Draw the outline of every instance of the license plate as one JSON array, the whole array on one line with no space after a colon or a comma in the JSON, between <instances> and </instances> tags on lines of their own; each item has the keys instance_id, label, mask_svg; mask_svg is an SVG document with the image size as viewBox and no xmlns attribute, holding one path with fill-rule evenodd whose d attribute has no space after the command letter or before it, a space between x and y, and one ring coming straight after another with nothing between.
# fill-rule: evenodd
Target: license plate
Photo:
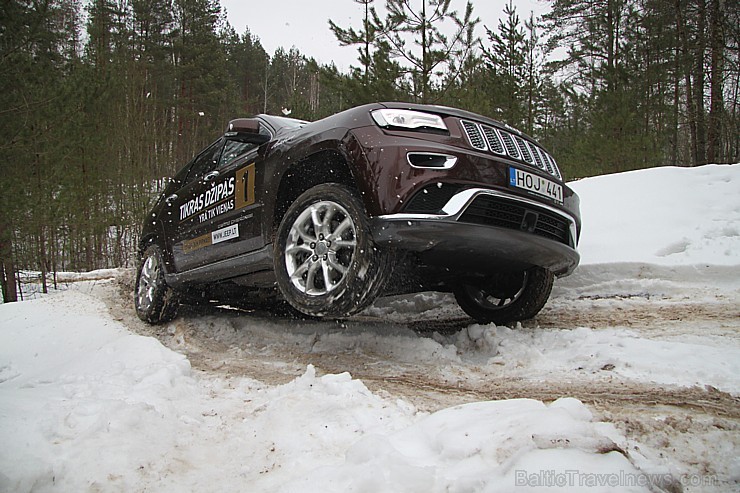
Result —
<instances>
[{"instance_id":1,"label":"license plate","mask_svg":"<svg viewBox=\"0 0 740 493\"><path fill-rule=\"evenodd\" d=\"M541 196L549 198L559 203L563 204L563 193L562 186L551 181L534 174L511 167L510 170L509 182L510 186L522 189Z\"/></svg>"}]
</instances>

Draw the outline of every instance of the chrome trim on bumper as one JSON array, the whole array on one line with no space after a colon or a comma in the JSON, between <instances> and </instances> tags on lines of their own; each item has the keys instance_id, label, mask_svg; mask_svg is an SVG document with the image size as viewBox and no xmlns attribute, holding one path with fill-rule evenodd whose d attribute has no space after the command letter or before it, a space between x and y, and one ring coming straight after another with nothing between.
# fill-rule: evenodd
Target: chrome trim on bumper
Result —
<instances>
[{"instance_id":1,"label":"chrome trim on bumper","mask_svg":"<svg viewBox=\"0 0 740 493\"><path fill-rule=\"evenodd\" d=\"M405 220L409 221L414 220L450 220L457 221L473 201L478 197L482 195L486 195L493 196L520 203L533 207L542 208L560 216L568 222L571 235L577 247L578 238L576 221L571 215L566 212L551 206L524 197L512 196L511 194L489 189L474 188L462 191L454 195L445 205L442 209L443 214L415 214L401 213L379 216L380 219L401 221Z\"/></svg>"},{"instance_id":2,"label":"chrome trim on bumper","mask_svg":"<svg viewBox=\"0 0 740 493\"><path fill-rule=\"evenodd\" d=\"M407 161L410 166L414 168L424 169L439 170L445 170L453 168L457 162L457 157L452 155L440 153L432 152L407 152ZM413 164L411 157L415 155L422 156L441 157L445 159L445 163L441 166L437 167L431 166L421 166Z\"/></svg>"}]
</instances>

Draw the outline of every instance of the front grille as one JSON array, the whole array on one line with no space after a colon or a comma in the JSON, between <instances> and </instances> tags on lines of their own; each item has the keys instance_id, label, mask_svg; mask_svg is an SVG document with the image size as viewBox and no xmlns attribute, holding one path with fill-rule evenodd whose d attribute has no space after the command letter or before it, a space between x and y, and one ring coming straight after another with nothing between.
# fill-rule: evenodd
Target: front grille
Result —
<instances>
[{"instance_id":1,"label":"front grille","mask_svg":"<svg viewBox=\"0 0 740 493\"><path fill-rule=\"evenodd\" d=\"M569 224L567 220L549 210L513 202L506 199L489 195L481 195L474 200L460 217L458 221L517 230L526 231L570 246L569 229Z\"/></svg>"},{"instance_id":2,"label":"front grille","mask_svg":"<svg viewBox=\"0 0 740 493\"><path fill-rule=\"evenodd\" d=\"M530 166L547 172L558 179L563 179L553 158L543 149L519 136L500 129L466 120L459 120L471 146L479 151L487 151L499 155L507 156L526 163Z\"/></svg>"},{"instance_id":3,"label":"front grille","mask_svg":"<svg viewBox=\"0 0 740 493\"><path fill-rule=\"evenodd\" d=\"M438 183L440 184L429 185L415 194L408 203L404 212L409 213L438 214L447 203L462 187L459 185Z\"/></svg>"}]
</instances>

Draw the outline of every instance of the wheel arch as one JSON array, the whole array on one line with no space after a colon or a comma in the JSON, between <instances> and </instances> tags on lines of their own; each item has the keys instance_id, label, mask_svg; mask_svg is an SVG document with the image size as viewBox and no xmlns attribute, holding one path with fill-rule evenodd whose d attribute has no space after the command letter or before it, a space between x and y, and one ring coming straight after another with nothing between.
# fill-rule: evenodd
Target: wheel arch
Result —
<instances>
[{"instance_id":1,"label":"wheel arch","mask_svg":"<svg viewBox=\"0 0 740 493\"><path fill-rule=\"evenodd\" d=\"M163 268L167 274L174 272L173 263L173 259L171 253L167 247L164 239L165 235L163 226L159 220L154 229L144 232L141 237L138 244L137 263L142 259L145 252L151 245L157 245L160 249L162 253L164 263Z\"/></svg>"},{"instance_id":2,"label":"wheel arch","mask_svg":"<svg viewBox=\"0 0 740 493\"><path fill-rule=\"evenodd\" d=\"M138 257L141 258L147 248L153 244L157 244L158 235L154 231L144 235L140 238L138 246Z\"/></svg>"},{"instance_id":3,"label":"wheel arch","mask_svg":"<svg viewBox=\"0 0 740 493\"><path fill-rule=\"evenodd\" d=\"M329 149L316 152L292 165L286 169L281 178L274 205L273 220L269 233L275 233L289 207L302 193L317 185L325 183L339 183L352 189L361 198L363 193L360 189L348 157L337 149Z\"/></svg>"}]
</instances>

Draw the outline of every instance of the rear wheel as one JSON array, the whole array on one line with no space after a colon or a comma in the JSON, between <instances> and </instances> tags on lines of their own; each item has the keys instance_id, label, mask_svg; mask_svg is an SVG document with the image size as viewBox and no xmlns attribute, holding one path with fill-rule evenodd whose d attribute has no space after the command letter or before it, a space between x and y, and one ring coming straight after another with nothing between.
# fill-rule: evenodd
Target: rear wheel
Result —
<instances>
[{"instance_id":1,"label":"rear wheel","mask_svg":"<svg viewBox=\"0 0 740 493\"><path fill-rule=\"evenodd\" d=\"M136 281L134 299L137 315L142 320L154 324L167 322L175 318L179 305L178 293L165 282L163 267L164 263L162 253L158 246L152 244L143 254Z\"/></svg>"},{"instance_id":2,"label":"rear wheel","mask_svg":"<svg viewBox=\"0 0 740 493\"><path fill-rule=\"evenodd\" d=\"M341 318L357 313L373 302L383 287L391 269L391 257L389 252L375 245L372 239L362 203L350 189L341 184L331 183L316 186L305 192L295 200L284 216L278 229L275 245L275 271L278 285L286 301L298 311L309 316Z\"/></svg>"},{"instance_id":3,"label":"rear wheel","mask_svg":"<svg viewBox=\"0 0 740 493\"><path fill-rule=\"evenodd\" d=\"M547 301L552 290L554 275L548 270L541 268L533 268L520 273L495 275L480 281L461 282L454 291L457 302L466 313L480 323L489 323L504 324L532 318L540 311Z\"/></svg>"}]
</instances>

